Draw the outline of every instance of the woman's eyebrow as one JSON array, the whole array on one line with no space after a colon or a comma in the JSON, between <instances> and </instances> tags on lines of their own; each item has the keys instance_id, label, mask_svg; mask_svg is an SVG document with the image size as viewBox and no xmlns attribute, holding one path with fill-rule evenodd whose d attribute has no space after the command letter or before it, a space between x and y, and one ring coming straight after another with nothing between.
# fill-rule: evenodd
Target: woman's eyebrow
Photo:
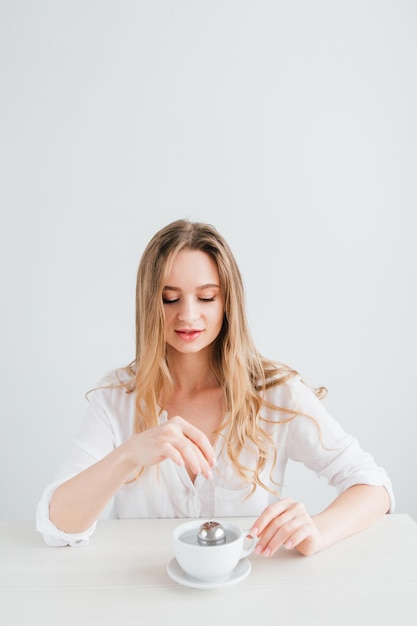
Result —
<instances>
[{"instance_id":1,"label":"woman's eyebrow","mask_svg":"<svg viewBox=\"0 0 417 626\"><path fill-rule=\"evenodd\" d=\"M208 283L200 286L197 286L196 289L198 291L207 289L212 288L216 288L220 289L220 285L212 283ZM182 289L178 287L172 286L166 285L168 286L164 286L163 291L178 291L178 292L182 291Z\"/></svg>"},{"instance_id":2,"label":"woman's eyebrow","mask_svg":"<svg viewBox=\"0 0 417 626\"><path fill-rule=\"evenodd\" d=\"M212 288L220 288L220 285L212 283L210 283L203 285L196 288L198 290L202 290Z\"/></svg>"}]
</instances>

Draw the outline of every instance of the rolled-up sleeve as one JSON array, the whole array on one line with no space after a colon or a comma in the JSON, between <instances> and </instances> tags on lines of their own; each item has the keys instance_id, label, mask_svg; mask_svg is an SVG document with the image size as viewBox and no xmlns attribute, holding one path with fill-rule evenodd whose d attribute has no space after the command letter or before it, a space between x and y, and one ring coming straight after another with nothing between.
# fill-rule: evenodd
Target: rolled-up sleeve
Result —
<instances>
[{"instance_id":1,"label":"rolled-up sleeve","mask_svg":"<svg viewBox=\"0 0 417 626\"><path fill-rule=\"evenodd\" d=\"M75 547L88 545L91 536L95 529L96 523L86 530L81 533L67 533L59 529L49 518L49 507L52 496L56 488L66 480L64 476L63 478L50 484L44 491L37 507L36 514L36 528L42 535L45 542L48 546L57 547L70 546Z\"/></svg>"},{"instance_id":2,"label":"rolled-up sleeve","mask_svg":"<svg viewBox=\"0 0 417 626\"><path fill-rule=\"evenodd\" d=\"M65 532L55 526L49 516L49 509L52 496L57 487L98 461L111 452L116 445L114 431L107 414L105 406L100 400L100 392L95 392L87 410L70 454L59 470L54 480L44 490L37 506L36 513L36 528L42 535L47 545L54 546L82 546L87 544L96 527L96 523L81 533L73 534Z\"/></svg>"},{"instance_id":3,"label":"rolled-up sleeve","mask_svg":"<svg viewBox=\"0 0 417 626\"><path fill-rule=\"evenodd\" d=\"M290 424L288 428L286 445L288 458L302 463L318 475L323 477L340 493L354 485L361 484L386 487L390 500L390 507L389 512L393 512L395 507L395 500L391 482L385 469L379 466L372 455L361 448L357 439L346 432L336 420L330 415L322 402L315 395L300 379L293 383L298 412L297 416Z\"/></svg>"}]
</instances>

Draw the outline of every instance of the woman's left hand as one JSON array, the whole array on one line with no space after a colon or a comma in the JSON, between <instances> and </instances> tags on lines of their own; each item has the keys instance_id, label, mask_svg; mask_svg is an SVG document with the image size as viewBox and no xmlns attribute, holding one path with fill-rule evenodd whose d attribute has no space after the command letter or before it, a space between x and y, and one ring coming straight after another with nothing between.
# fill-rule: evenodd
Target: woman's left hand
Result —
<instances>
[{"instance_id":1,"label":"woman's left hand","mask_svg":"<svg viewBox=\"0 0 417 626\"><path fill-rule=\"evenodd\" d=\"M295 548L303 555L311 555L320 549L321 543L319 530L303 504L296 502L289 498L285 498L268 506L254 523L249 534L258 537L259 541L255 551L267 557L271 556L283 545L288 549Z\"/></svg>"}]
</instances>

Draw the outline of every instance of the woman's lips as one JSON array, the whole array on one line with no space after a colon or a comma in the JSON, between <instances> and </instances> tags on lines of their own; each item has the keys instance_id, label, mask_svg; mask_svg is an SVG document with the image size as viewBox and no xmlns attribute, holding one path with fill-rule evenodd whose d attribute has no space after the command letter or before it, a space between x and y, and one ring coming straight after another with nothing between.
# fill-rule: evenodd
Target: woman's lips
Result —
<instances>
[{"instance_id":1,"label":"woman's lips","mask_svg":"<svg viewBox=\"0 0 417 626\"><path fill-rule=\"evenodd\" d=\"M188 341L192 341L198 338L203 331L195 329L187 330L180 329L175 331L183 340Z\"/></svg>"}]
</instances>

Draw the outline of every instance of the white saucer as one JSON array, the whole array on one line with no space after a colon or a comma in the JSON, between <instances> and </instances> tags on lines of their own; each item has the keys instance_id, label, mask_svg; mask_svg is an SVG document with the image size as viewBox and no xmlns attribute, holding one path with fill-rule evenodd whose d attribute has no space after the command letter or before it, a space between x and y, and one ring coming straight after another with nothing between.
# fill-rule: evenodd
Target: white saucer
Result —
<instances>
[{"instance_id":1,"label":"white saucer","mask_svg":"<svg viewBox=\"0 0 417 626\"><path fill-rule=\"evenodd\" d=\"M220 581L211 581L207 582L198 580L188 575L184 571L179 565L176 559L172 558L167 567L168 574L173 580L182 585L199 589L213 589L228 586L236 583L246 578L251 571L251 563L247 558L241 559L236 567L227 578Z\"/></svg>"}]
</instances>

